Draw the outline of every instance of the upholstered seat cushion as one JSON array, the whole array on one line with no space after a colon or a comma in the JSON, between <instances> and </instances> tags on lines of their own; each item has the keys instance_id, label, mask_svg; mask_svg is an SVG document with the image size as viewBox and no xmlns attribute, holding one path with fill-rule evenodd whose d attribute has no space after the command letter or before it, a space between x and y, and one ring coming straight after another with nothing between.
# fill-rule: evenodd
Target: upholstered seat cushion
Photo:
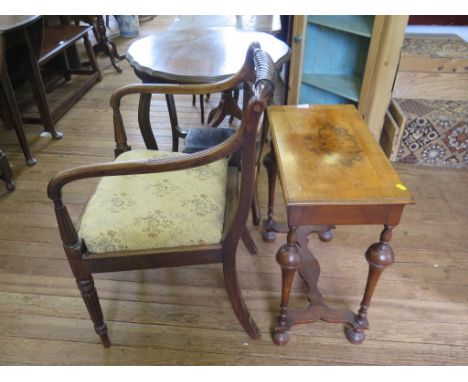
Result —
<instances>
[{"instance_id":1,"label":"upholstered seat cushion","mask_svg":"<svg viewBox=\"0 0 468 382\"><path fill-rule=\"evenodd\" d=\"M101 180L82 215L79 232L90 252L99 253L127 250L135 250L220 243L223 227L226 197L227 160L222 160L207 165L186 170L152 174L106 177ZM134 150L122 154L115 160L119 161L152 158L164 158L174 156L187 155L181 153L144 150Z\"/></svg>"}]
</instances>

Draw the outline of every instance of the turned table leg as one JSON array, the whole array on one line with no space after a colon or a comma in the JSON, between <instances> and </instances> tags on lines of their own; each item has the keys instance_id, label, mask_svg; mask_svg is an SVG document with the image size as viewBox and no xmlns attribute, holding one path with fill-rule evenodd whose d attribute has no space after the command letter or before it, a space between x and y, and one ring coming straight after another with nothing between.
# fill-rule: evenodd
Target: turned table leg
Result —
<instances>
[{"instance_id":1,"label":"turned table leg","mask_svg":"<svg viewBox=\"0 0 468 382\"><path fill-rule=\"evenodd\" d=\"M267 153L263 159L263 163L267 171L268 185L268 206L267 219L264 223L263 232L262 237L265 242L273 242L276 236L273 228L275 223L273 218L274 206L274 200L275 194L276 182L278 175L278 170L275 155L273 148Z\"/></svg>"},{"instance_id":2,"label":"turned table leg","mask_svg":"<svg viewBox=\"0 0 468 382\"><path fill-rule=\"evenodd\" d=\"M171 125L172 139L172 151L177 152L179 143L179 138L185 138L187 135L187 131L179 127L177 115L176 106L173 94L166 94L165 96Z\"/></svg>"},{"instance_id":3,"label":"turned table leg","mask_svg":"<svg viewBox=\"0 0 468 382\"><path fill-rule=\"evenodd\" d=\"M386 225L380 236L380 241L371 245L366 252L366 258L369 264L369 270L367 282L363 299L361 303L359 311L355 318L357 323L367 323L367 313L371 300L373 294L380 276L385 269L394 263L394 254L392 248L388 243L391 239L393 226ZM350 326L345 326L345 333L346 337L352 344L359 344L363 342L365 338L365 334L363 329L356 329Z\"/></svg>"},{"instance_id":4,"label":"turned table leg","mask_svg":"<svg viewBox=\"0 0 468 382\"><path fill-rule=\"evenodd\" d=\"M138 120L139 126L146 148L150 150L159 150L152 130L150 119L150 107L152 95L150 94L141 94L139 99L138 116Z\"/></svg>"},{"instance_id":5,"label":"turned table leg","mask_svg":"<svg viewBox=\"0 0 468 382\"><path fill-rule=\"evenodd\" d=\"M289 339L289 330L290 326L288 322L288 306L293 282L296 271L301 267L302 259L301 249L297 244L297 227L290 225L287 237L287 243L280 248L276 256L277 261L281 267L282 277L282 287L280 311L277 320L277 324L274 330L273 341L278 345L286 345Z\"/></svg>"},{"instance_id":6,"label":"turned table leg","mask_svg":"<svg viewBox=\"0 0 468 382\"><path fill-rule=\"evenodd\" d=\"M4 77L0 81L0 101L2 113L7 120L11 122L28 165L33 165L37 163L37 161L32 154L25 133L23 124L17 102L16 101L13 89L5 66L2 73L0 73L0 77Z\"/></svg>"},{"instance_id":7,"label":"turned table leg","mask_svg":"<svg viewBox=\"0 0 468 382\"><path fill-rule=\"evenodd\" d=\"M55 127L55 122L50 109L49 106L38 60L35 53L33 44L28 34L25 32L28 49L28 57L29 79L30 84L39 113L41 121L45 131L51 134L53 139L59 139L63 138L63 133L56 130Z\"/></svg>"}]
</instances>

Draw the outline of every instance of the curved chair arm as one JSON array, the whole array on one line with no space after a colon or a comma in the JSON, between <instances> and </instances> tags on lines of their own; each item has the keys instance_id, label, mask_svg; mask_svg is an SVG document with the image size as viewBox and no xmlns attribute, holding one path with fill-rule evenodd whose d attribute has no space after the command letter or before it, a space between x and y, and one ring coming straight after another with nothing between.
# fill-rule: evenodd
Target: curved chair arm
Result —
<instances>
[{"instance_id":1,"label":"curved chair arm","mask_svg":"<svg viewBox=\"0 0 468 382\"><path fill-rule=\"evenodd\" d=\"M61 206L61 191L64 186L69 183L78 180L97 177L128 175L135 175L156 173L180 170L196 167L208 164L226 157L230 155L241 147L242 143L242 132L240 128L239 131L221 144L206 150L180 157L157 159L133 160L117 162L109 162L93 165L80 166L60 172L49 180L47 192L49 198L53 200L56 206Z\"/></svg>"},{"instance_id":2,"label":"curved chair arm","mask_svg":"<svg viewBox=\"0 0 468 382\"><path fill-rule=\"evenodd\" d=\"M112 94L110 104L113 110L114 136L116 144L115 155L116 157L123 152L130 150L130 147L127 143L127 139L123 119L120 110L121 99L125 96L135 94L170 94L174 95L181 94L205 94L211 92L221 92L232 87L244 78L244 74L240 72L226 80L210 84L194 85L154 84L135 84L127 85L118 89Z\"/></svg>"},{"instance_id":3,"label":"curved chair arm","mask_svg":"<svg viewBox=\"0 0 468 382\"><path fill-rule=\"evenodd\" d=\"M59 229L62 240L66 251L81 246L77 231L65 206L61 196L63 187L69 183L78 180L90 178L108 176L131 175L146 174L173 171L202 166L229 156L235 151L241 148L243 139L241 129L237 133L221 144L212 148L192 154L188 154L182 157L171 158L122 161L123 162L111 162L94 165L81 166L60 172L49 181L47 190L48 196L53 201Z\"/></svg>"}]
</instances>

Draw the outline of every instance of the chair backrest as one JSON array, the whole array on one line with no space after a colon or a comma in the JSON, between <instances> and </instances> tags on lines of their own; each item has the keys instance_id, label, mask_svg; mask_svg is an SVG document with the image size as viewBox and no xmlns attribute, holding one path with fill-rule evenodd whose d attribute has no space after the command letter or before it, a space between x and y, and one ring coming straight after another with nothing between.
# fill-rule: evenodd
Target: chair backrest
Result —
<instances>
[{"instance_id":1,"label":"chair backrest","mask_svg":"<svg viewBox=\"0 0 468 382\"><path fill-rule=\"evenodd\" d=\"M113 109L113 115L115 139L116 143L115 153L116 157L122 153L131 149L127 142L127 138L121 113L120 112L120 106L122 98L128 95L134 94L140 96L140 102L143 95L157 94L174 95L182 94L187 95L201 95L215 93L219 93L236 88L247 81L251 82L255 82L255 65L254 50L259 50L261 46L257 43L252 43L247 52L243 65L237 73L224 80L213 83L176 85L176 84L145 83L141 84L132 84L121 87L114 92L111 97L110 104ZM170 123L173 131L179 129L177 119L177 115L169 110ZM250 96L244 96L244 111L247 102ZM256 52L255 56L258 56L257 61L260 61L260 54ZM154 148L146 147L150 149L158 149L156 143ZM140 125L147 123L139 120ZM149 129L157 128L157 126L153 126ZM152 130L146 134L152 133Z\"/></svg>"},{"instance_id":2,"label":"chair backrest","mask_svg":"<svg viewBox=\"0 0 468 382\"><path fill-rule=\"evenodd\" d=\"M253 66L244 83L244 107L242 123L239 129L230 139L240 139L242 144L238 151L233 153L233 156L238 156L238 163L241 169L240 176L240 184L236 207L232 216L227 219L228 226L224 229L225 236L223 242L228 243L238 240L249 214L256 179L258 159L261 149L258 144L262 139L266 126L264 122L264 113L273 96L277 71L269 54L261 49L259 43L252 43L248 50L246 62L250 62Z\"/></svg>"}]
</instances>

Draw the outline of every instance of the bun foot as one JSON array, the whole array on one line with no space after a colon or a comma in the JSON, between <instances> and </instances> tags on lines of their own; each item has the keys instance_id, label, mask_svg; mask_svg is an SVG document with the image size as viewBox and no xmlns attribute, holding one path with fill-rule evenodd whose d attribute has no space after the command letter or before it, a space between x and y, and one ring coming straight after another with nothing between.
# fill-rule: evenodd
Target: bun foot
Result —
<instances>
[{"instance_id":1,"label":"bun foot","mask_svg":"<svg viewBox=\"0 0 468 382\"><path fill-rule=\"evenodd\" d=\"M32 157L27 159L26 158L26 162L28 166L32 166L36 164L37 163L37 159L36 159Z\"/></svg>"},{"instance_id":2,"label":"bun foot","mask_svg":"<svg viewBox=\"0 0 468 382\"><path fill-rule=\"evenodd\" d=\"M10 181L6 183L6 189L11 192L12 191L15 189L15 183L12 181Z\"/></svg>"},{"instance_id":3,"label":"bun foot","mask_svg":"<svg viewBox=\"0 0 468 382\"><path fill-rule=\"evenodd\" d=\"M273 340L275 344L279 346L283 346L287 344L289 340L289 332L287 331L283 331L285 332L274 332L273 336Z\"/></svg>"},{"instance_id":4,"label":"bun foot","mask_svg":"<svg viewBox=\"0 0 468 382\"><path fill-rule=\"evenodd\" d=\"M56 131L53 133L52 134L53 138L56 139L62 139L64 135L62 132Z\"/></svg>"},{"instance_id":5,"label":"bun foot","mask_svg":"<svg viewBox=\"0 0 468 382\"><path fill-rule=\"evenodd\" d=\"M360 330L359 331L354 329L350 326L345 326L344 331L346 337L351 343L356 345L361 344L363 343L365 339L365 335L364 331Z\"/></svg>"},{"instance_id":6,"label":"bun foot","mask_svg":"<svg viewBox=\"0 0 468 382\"><path fill-rule=\"evenodd\" d=\"M333 236L333 235L332 231L328 229L329 230L324 231L319 233L319 239L323 242L328 242L332 240Z\"/></svg>"},{"instance_id":7,"label":"bun foot","mask_svg":"<svg viewBox=\"0 0 468 382\"><path fill-rule=\"evenodd\" d=\"M262 238L264 242L274 242L276 238L276 235L274 231L264 231L262 234Z\"/></svg>"}]
</instances>

